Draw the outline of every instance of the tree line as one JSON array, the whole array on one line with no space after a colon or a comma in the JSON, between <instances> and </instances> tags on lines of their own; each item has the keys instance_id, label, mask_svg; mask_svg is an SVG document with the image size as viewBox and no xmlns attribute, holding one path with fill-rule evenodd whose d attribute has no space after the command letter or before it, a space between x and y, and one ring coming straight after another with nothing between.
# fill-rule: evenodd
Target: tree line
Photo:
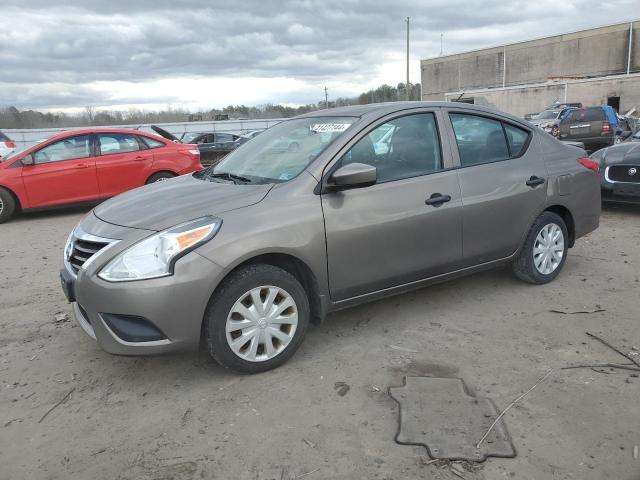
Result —
<instances>
[{"instance_id":1,"label":"tree line","mask_svg":"<svg viewBox=\"0 0 640 480\"><path fill-rule=\"evenodd\" d=\"M383 85L363 93L356 97L339 97L328 101L322 100L316 103L294 107L277 104L267 104L254 106L232 105L223 108L197 112L190 112L184 109L168 107L160 111L151 111L139 109L117 110L99 110L93 106L88 106L78 113L52 112L42 112L35 110L20 110L14 106L0 108L0 129L75 127L98 125L128 125L158 123L183 122L202 120L213 120L217 118L241 119L286 118L321 109L342 106L398 101L406 99L406 90L404 82L395 86ZM420 84L410 84L410 100L420 100Z\"/></svg>"}]
</instances>

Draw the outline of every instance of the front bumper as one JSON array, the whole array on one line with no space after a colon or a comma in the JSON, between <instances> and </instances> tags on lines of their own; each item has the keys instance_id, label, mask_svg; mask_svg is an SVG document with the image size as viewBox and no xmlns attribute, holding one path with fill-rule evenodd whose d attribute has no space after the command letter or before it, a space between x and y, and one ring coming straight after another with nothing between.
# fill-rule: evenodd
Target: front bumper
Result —
<instances>
[{"instance_id":1,"label":"front bumper","mask_svg":"<svg viewBox=\"0 0 640 480\"><path fill-rule=\"evenodd\" d=\"M640 181L635 182L619 181L612 180L609 176L609 168L612 166L606 166L601 178L601 183L602 201L607 202L633 204L640 204ZM631 164L628 168L632 168Z\"/></svg>"},{"instance_id":2,"label":"front bumper","mask_svg":"<svg viewBox=\"0 0 640 480\"><path fill-rule=\"evenodd\" d=\"M203 317L211 295L224 276L224 269L193 251L176 261L173 275L155 279L125 282L108 282L98 277L97 273L114 255L132 243L125 238L107 255L96 254L96 259L78 271L77 278L65 262L65 269L75 277L73 288L72 307L75 318L85 333L97 341L101 348L110 353L121 355L149 355L181 350L197 349L200 343ZM160 336L150 341L130 341L141 337L134 332L127 332L127 319L140 319L146 322L147 329L160 332ZM111 320L115 317L122 317L125 330L116 328ZM112 234L111 238L121 238Z\"/></svg>"}]
</instances>

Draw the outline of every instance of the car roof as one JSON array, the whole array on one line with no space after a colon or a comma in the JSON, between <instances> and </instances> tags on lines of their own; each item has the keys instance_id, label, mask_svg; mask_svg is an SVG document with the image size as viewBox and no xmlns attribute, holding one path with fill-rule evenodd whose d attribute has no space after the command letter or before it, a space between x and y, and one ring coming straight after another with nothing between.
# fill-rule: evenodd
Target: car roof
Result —
<instances>
[{"instance_id":1,"label":"car roof","mask_svg":"<svg viewBox=\"0 0 640 480\"><path fill-rule=\"evenodd\" d=\"M518 117L512 115L498 110L494 108L458 102L428 101L404 101L402 102L391 102L361 105L347 106L320 110L300 115L293 118L301 118L334 116L375 117L380 117L384 115L401 111L422 108L447 108L462 109L482 113L495 114L520 124L530 126L527 122Z\"/></svg>"},{"instance_id":2,"label":"car roof","mask_svg":"<svg viewBox=\"0 0 640 480\"><path fill-rule=\"evenodd\" d=\"M87 134L106 133L115 133L132 134L150 136L154 138L162 138L157 135L152 133L134 129L130 128L111 128L93 127L91 128L85 128L66 130L58 133L50 138L65 138L71 136Z\"/></svg>"}]
</instances>

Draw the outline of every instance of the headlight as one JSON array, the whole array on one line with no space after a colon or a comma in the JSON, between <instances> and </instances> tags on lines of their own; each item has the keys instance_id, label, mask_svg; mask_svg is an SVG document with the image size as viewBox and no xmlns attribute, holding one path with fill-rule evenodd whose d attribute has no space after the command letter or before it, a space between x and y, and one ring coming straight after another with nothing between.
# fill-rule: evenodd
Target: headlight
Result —
<instances>
[{"instance_id":1,"label":"headlight","mask_svg":"<svg viewBox=\"0 0 640 480\"><path fill-rule=\"evenodd\" d=\"M68 237L64 249L63 257L65 261L69 261L71 257L72 252L73 248L73 244L72 240L73 236L73 232L75 231L75 227Z\"/></svg>"},{"instance_id":2,"label":"headlight","mask_svg":"<svg viewBox=\"0 0 640 480\"><path fill-rule=\"evenodd\" d=\"M156 278L171 275L175 261L182 256L214 237L222 224L222 220L215 217L203 217L155 234L126 249L115 257L102 269L98 275L102 279L113 282L129 281Z\"/></svg>"}]
</instances>

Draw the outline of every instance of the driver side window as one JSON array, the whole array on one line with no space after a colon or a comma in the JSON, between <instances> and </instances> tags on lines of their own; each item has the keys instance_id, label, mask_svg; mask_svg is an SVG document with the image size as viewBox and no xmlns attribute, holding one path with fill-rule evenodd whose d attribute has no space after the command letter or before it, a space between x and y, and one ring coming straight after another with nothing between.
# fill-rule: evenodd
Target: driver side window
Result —
<instances>
[{"instance_id":1,"label":"driver side window","mask_svg":"<svg viewBox=\"0 0 640 480\"><path fill-rule=\"evenodd\" d=\"M434 113L421 113L402 117L392 120L377 127L355 144L339 161L339 166L355 163L362 163L377 167L377 183L381 183L433 173L443 168L439 138Z\"/></svg>"},{"instance_id":2,"label":"driver side window","mask_svg":"<svg viewBox=\"0 0 640 480\"><path fill-rule=\"evenodd\" d=\"M87 158L91 156L90 141L89 135L80 135L78 136L66 138L45 147L35 152L33 156L35 164L40 164L67 160Z\"/></svg>"}]
</instances>

